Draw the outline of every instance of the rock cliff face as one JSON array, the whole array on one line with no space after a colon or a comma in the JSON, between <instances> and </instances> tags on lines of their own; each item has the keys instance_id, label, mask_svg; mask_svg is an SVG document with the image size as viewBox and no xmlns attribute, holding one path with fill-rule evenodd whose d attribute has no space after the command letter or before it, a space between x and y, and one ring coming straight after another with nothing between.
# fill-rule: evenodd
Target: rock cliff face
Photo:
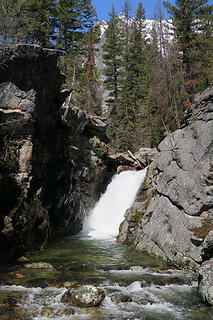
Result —
<instances>
[{"instance_id":1,"label":"rock cliff face","mask_svg":"<svg viewBox=\"0 0 213 320\"><path fill-rule=\"evenodd\" d=\"M65 111L61 106L69 93L60 91L63 78L57 66L57 51L44 49L38 46L24 45L13 46L0 46L0 200L0 262L5 263L21 254L27 249L43 246L51 236L57 233L75 233L80 230L85 214L94 203L107 184L113 173L109 169L112 162L107 156L104 146L97 137L104 137L104 130L100 124L76 110L66 109L66 119L62 119Z\"/></svg>"},{"instance_id":2,"label":"rock cliff face","mask_svg":"<svg viewBox=\"0 0 213 320\"><path fill-rule=\"evenodd\" d=\"M134 246L138 250L147 252L162 257L167 260L182 266L186 266L197 269L202 262L212 257L213 252L212 239L209 234L213 228L213 87L203 93L197 96L189 114L187 118L187 125L180 130L178 130L165 138L158 147L159 152L154 161L149 168L147 174L145 181L141 188L133 205L126 213L124 222L121 225L118 241Z\"/></svg>"}]
</instances>

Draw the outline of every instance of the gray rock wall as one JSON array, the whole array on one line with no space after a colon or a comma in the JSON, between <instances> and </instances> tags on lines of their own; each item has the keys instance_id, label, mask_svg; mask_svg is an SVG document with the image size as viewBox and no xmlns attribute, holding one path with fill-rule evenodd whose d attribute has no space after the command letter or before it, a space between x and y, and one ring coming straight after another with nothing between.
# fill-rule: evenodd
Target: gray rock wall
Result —
<instances>
[{"instance_id":1,"label":"gray rock wall","mask_svg":"<svg viewBox=\"0 0 213 320\"><path fill-rule=\"evenodd\" d=\"M33 248L39 248L47 242L49 238L58 233L76 233L81 229L83 220L86 213L104 190L114 171L109 169L113 163L108 157L104 145L96 138L98 142L94 144L92 139L95 135L104 137L104 130L89 117L76 110L67 109L66 119L63 118L65 110L62 105L69 92L61 92L60 88L64 79L57 66L57 51L42 48L38 46L26 45L8 46L3 44L0 48L0 259L1 263L5 263L22 254L26 250Z\"/></svg>"},{"instance_id":2,"label":"gray rock wall","mask_svg":"<svg viewBox=\"0 0 213 320\"><path fill-rule=\"evenodd\" d=\"M135 202L131 208L126 212L125 219L121 226L118 241L134 246L138 250L143 251L160 256L179 265L197 269L206 257L212 256L213 251L205 247L205 240L209 233L213 228L213 88L210 88L203 93L197 96L188 116L186 125L165 138L158 147L159 152L154 161L149 168L145 181L139 192Z\"/></svg>"}]
</instances>

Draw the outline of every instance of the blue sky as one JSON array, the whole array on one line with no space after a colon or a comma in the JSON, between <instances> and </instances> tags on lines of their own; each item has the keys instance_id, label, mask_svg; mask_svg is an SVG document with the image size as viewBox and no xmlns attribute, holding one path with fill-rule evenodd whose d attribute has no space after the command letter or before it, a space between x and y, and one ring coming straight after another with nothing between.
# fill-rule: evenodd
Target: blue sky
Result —
<instances>
[{"instance_id":1,"label":"blue sky","mask_svg":"<svg viewBox=\"0 0 213 320\"><path fill-rule=\"evenodd\" d=\"M92 0L92 3L95 8L98 15L98 20L108 20L108 14L111 10L113 2L114 4L116 12L117 13L118 13L123 10L122 9L124 0ZM155 9L160 0L142 0L143 6L145 8L146 12L146 18L148 19L152 19L154 14ZM139 0L130 0L130 1L132 8L132 14L134 15L136 9L138 4ZM170 0L169 2L173 4L175 3L175 0ZM213 4L213 0L209 0L208 2L209 4ZM165 13L166 15L166 11L165 9Z\"/></svg>"}]
</instances>

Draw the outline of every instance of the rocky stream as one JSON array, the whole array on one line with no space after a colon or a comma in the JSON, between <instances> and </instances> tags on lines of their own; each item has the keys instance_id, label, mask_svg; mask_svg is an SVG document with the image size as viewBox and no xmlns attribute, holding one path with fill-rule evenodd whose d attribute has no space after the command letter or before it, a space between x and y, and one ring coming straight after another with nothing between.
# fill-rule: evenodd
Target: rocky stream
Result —
<instances>
[{"instance_id":1,"label":"rocky stream","mask_svg":"<svg viewBox=\"0 0 213 320\"><path fill-rule=\"evenodd\" d=\"M132 203L142 180L145 176L146 170L136 172L128 171L116 175L99 201L88 217L88 222L82 232L78 235L59 239L51 243L48 249L30 253L19 259L18 263L1 275L0 300L1 319L50 320L92 319L103 320L135 320L139 319L150 320L175 320L179 319L196 320L213 319L212 308L202 303L198 291L198 285L196 275L187 271L183 271L164 261L145 254L141 254L126 246L116 243L115 234L119 232L114 227L115 222L114 217L122 219L125 211ZM118 201L124 204L122 208L115 206Z\"/></svg>"},{"instance_id":2,"label":"rocky stream","mask_svg":"<svg viewBox=\"0 0 213 320\"><path fill-rule=\"evenodd\" d=\"M17 320L21 319L28 320L74 320L86 319L109 320L184 320L213 320L213 309L202 302L198 292L196 277L186 271L178 270L162 261L146 255L141 255L130 248L116 243L111 240L98 240L82 238L65 238L51 244L48 250L25 256L29 260L12 267L7 273L1 274L0 301L1 320ZM63 294L71 287L78 287L85 284L97 287L104 291L105 297L100 306L90 307L77 307L61 301Z\"/></svg>"}]
</instances>

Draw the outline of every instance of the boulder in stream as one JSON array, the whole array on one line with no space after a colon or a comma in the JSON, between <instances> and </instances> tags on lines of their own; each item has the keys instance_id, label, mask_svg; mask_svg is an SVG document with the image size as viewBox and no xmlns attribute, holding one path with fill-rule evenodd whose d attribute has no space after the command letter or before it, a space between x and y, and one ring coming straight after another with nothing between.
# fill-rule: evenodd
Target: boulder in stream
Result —
<instances>
[{"instance_id":1,"label":"boulder in stream","mask_svg":"<svg viewBox=\"0 0 213 320\"><path fill-rule=\"evenodd\" d=\"M203 300L211 305L213 305L213 258L203 263L199 270L199 279L200 277L199 286L199 292Z\"/></svg>"},{"instance_id":2,"label":"boulder in stream","mask_svg":"<svg viewBox=\"0 0 213 320\"><path fill-rule=\"evenodd\" d=\"M105 298L105 294L103 290L94 286L90 285L82 285L82 286L75 288L71 288L67 291L66 291L62 297L61 302L69 303L70 304L77 307L83 307L83 308L99 306L104 299Z\"/></svg>"}]
</instances>

